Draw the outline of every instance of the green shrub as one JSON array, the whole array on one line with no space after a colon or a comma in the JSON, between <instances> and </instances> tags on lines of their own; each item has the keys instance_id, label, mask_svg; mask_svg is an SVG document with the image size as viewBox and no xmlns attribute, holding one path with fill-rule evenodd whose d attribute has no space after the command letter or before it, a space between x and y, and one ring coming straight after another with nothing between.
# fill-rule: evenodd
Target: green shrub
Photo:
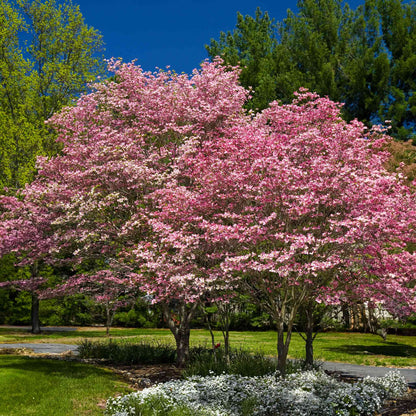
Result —
<instances>
[{"instance_id":1,"label":"green shrub","mask_svg":"<svg viewBox=\"0 0 416 416\"><path fill-rule=\"evenodd\" d=\"M224 373L229 374L237 374L245 376L259 376L269 374L276 371L276 362L261 353L253 353L240 349L232 349L228 357L226 357L224 350L219 348L214 351L200 347L191 349L190 354L190 362L183 374L186 377L195 375L204 376L215 374L219 375Z\"/></svg>"},{"instance_id":2,"label":"green shrub","mask_svg":"<svg viewBox=\"0 0 416 416\"><path fill-rule=\"evenodd\" d=\"M235 374L250 377L267 375L275 372L277 368L277 361L259 352L254 353L241 349L231 349L229 357L225 355L224 349L220 348L213 350L203 346L190 348L190 357L189 362L183 373L184 378L195 375L204 376L215 374ZM81 358L87 358L104 359L117 364L174 364L176 360L176 350L174 346L160 342L143 342L135 343L125 340L111 340L97 341L83 340L79 345L79 354ZM306 368L303 360L289 360L287 367L287 373L293 373ZM319 364L315 364L313 369L319 369Z\"/></svg>"},{"instance_id":3,"label":"green shrub","mask_svg":"<svg viewBox=\"0 0 416 416\"><path fill-rule=\"evenodd\" d=\"M79 345L79 354L81 358L87 358L106 359L113 363L124 364L147 364L174 363L176 359L176 351L174 347L170 345L156 342L150 343L140 342L142 343L133 343L122 340L118 341L110 340L103 342L92 342L88 340L83 340Z\"/></svg>"}]
</instances>

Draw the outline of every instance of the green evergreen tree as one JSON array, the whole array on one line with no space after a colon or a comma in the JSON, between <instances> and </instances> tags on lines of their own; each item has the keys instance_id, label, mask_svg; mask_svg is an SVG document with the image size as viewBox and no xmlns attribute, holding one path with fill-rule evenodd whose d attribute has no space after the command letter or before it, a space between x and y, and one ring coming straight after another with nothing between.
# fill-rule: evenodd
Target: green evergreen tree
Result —
<instances>
[{"instance_id":1,"label":"green evergreen tree","mask_svg":"<svg viewBox=\"0 0 416 416\"><path fill-rule=\"evenodd\" d=\"M221 56L226 63L234 66L239 65L242 69L240 80L242 85L247 88L253 88L253 95L247 107L257 110L267 107L269 102L281 96L285 96L288 92L282 82L279 82L279 75L282 71L281 66L285 64L279 60L281 50L276 37L277 27L273 19L270 19L268 13L262 13L258 7L254 18L248 15L244 16L237 12L237 28L232 32L221 32L219 40L211 39L210 44L206 48L210 57Z\"/></svg>"},{"instance_id":2,"label":"green evergreen tree","mask_svg":"<svg viewBox=\"0 0 416 416\"><path fill-rule=\"evenodd\" d=\"M252 86L254 90L253 98L249 105L252 109L263 108L273 99L289 102L294 91L302 86L345 104L344 113L347 119L356 118L369 125L392 119L392 135L404 140L414 136L416 129L416 97L414 93L416 80L416 3L397 0L367 0L354 11L343 0L298 0L296 14L289 10L287 16L282 22L276 23L257 8L255 18L238 14L236 28L233 32L221 33L219 41L212 40L206 48L210 57L220 56L228 63L234 65L239 63L243 68L240 80L244 87Z\"/></svg>"},{"instance_id":3,"label":"green evergreen tree","mask_svg":"<svg viewBox=\"0 0 416 416\"><path fill-rule=\"evenodd\" d=\"M389 89L389 93L385 98L380 110L381 117L392 120L392 127L398 138L402 139L415 138L416 122L416 97L415 93L416 87L416 6L415 2L405 3L399 0L377 0L377 6L380 17L383 34L383 40L389 52L391 73Z\"/></svg>"}]
</instances>

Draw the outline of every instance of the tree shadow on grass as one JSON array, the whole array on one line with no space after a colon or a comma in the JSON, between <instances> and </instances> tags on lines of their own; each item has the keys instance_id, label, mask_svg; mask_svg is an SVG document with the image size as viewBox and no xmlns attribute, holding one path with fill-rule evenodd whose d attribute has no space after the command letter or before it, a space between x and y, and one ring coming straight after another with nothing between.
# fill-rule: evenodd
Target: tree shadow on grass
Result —
<instances>
[{"instance_id":1,"label":"tree shadow on grass","mask_svg":"<svg viewBox=\"0 0 416 416\"><path fill-rule=\"evenodd\" d=\"M70 361L53 360L49 359L23 357L21 356L8 356L0 355L0 374L2 370L17 370L26 372L41 373L48 375L60 376L64 376L68 378L80 379L92 376L102 376L106 377L111 376L111 371L91 365Z\"/></svg>"},{"instance_id":2,"label":"tree shadow on grass","mask_svg":"<svg viewBox=\"0 0 416 416\"><path fill-rule=\"evenodd\" d=\"M324 348L328 351L351 354L352 355L381 355L393 357L402 357L411 358L416 357L416 347L410 346L405 344L401 344L393 342L388 342L384 345L349 345L345 344L337 347Z\"/></svg>"}]
</instances>

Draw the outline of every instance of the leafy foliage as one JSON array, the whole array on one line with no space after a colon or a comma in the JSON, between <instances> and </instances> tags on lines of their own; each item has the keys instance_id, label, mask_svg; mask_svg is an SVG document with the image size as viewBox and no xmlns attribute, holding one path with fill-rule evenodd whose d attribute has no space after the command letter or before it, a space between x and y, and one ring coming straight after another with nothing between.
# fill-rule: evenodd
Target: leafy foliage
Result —
<instances>
[{"instance_id":1,"label":"leafy foliage","mask_svg":"<svg viewBox=\"0 0 416 416\"><path fill-rule=\"evenodd\" d=\"M111 340L104 342L94 342L87 340L83 340L79 346L79 354L81 358L92 358L105 359L118 364L147 364L174 363L176 358L175 348L173 346L156 342L150 343L146 342L134 343L127 341L120 341L116 342Z\"/></svg>"},{"instance_id":2,"label":"leafy foliage","mask_svg":"<svg viewBox=\"0 0 416 416\"><path fill-rule=\"evenodd\" d=\"M187 378L195 375L206 376L214 374L218 375L223 374L238 374L244 376L261 376L272 373L276 371L276 362L274 362L268 357L261 353L253 353L240 349L231 349L226 356L224 349L220 347L214 350L203 348L195 348L191 349L190 360L186 368L183 373L184 377Z\"/></svg>"},{"instance_id":3,"label":"leafy foliage","mask_svg":"<svg viewBox=\"0 0 416 416\"><path fill-rule=\"evenodd\" d=\"M73 5L70 0L60 3L54 0L0 0L0 25L2 29L0 36L0 87L0 134L2 138L0 145L0 188L5 187L18 188L33 179L37 155L51 155L56 153L59 148L55 142L55 135L43 122L87 89L87 84L103 71L103 63L97 55L102 45L101 35L94 29L85 24L78 6Z\"/></svg>"},{"instance_id":4,"label":"leafy foliage","mask_svg":"<svg viewBox=\"0 0 416 416\"><path fill-rule=\"evenodd\" d=\"M415 128L414 67L416 37L415 24L416 6L414 2L402 2L398 0L367 0L354 11L342 0L299 0L297 14L289 10L286 18L277 24L258 8L254 17L237 14L237 25L233 32L221 33L218 41L213 39L206 48L210 57L220 56L228 63L235 65L239 61L243 68L240 79L243 87L253 87L254 91L249 107L255 109L264 109L271 100L277 99L287 104L292 98L292 93L301 87L305 87L320 94L345 104L344 115L349 120L357 118L368 125L392 119L392 135L400 139L413 138Z\"/></svg>"}]
</instances>

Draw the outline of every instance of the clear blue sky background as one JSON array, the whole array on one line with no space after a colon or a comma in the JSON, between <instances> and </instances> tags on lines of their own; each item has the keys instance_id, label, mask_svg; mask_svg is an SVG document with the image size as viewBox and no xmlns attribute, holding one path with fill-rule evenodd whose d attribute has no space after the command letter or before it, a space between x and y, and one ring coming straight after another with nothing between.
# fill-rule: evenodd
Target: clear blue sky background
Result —
<instances>
[{"instance_id":1,"label":"clear blue sky background","mask_svg":"<svg viewBox=\"0 0 416 416\"><path fill-rule=\"evenodd\" d=\"M126 62L137 59L137 64L142 66L146 70L153 70L157 67L164 68L168 65L177 72L190 72L202 62L207 56L204 45L209 43L211 38L218 39L221 31L233 30L236 25L236 18L237 12L254 16L257 6L263 11L268 11L270 17L280 22L286 17L288 8L296 12L296 1L285 0L281 1L211 0L202 1L176 0L74 0L74 4L78 4L87 24L99 30L103 36L106 45L105 58L120 57ZM347 2L353 9L364 2L364 0L351 0Z\"/></svg>"}]
</instances>

